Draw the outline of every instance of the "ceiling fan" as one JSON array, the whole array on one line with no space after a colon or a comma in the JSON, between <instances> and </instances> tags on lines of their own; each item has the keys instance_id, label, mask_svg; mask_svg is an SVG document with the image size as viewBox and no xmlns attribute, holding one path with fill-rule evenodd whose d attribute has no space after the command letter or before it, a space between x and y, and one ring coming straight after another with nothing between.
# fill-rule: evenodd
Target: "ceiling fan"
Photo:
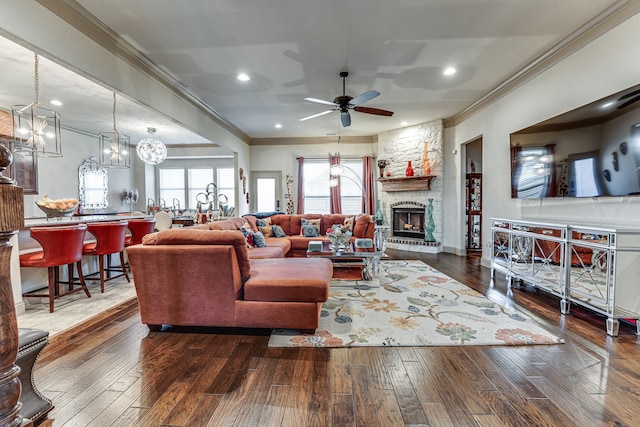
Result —
<instances>
[{"instance_id":1,"label":"ceiling fan","mask_svg":"<svg viewBox=\"0 0 640 427\"><path fill-rule=\"evenodd\" d=\"M358 112L382 116L392 116L393 112L376 108L366 107L362 107L361 105L375 98L381 94L378 91L372 90L354 97L346 95L345 89L346 79L349 73L345 71L339 72L343 82L343 94L335 98L332 102L314 98L304 98L305 100L325 105L331 105L331 109L300 119L300 121L304 121L337 111L341 111L341 122L344 127L350 126L351 120L349 110L352 109Z\"/></svg>"},{"instance_id":2,"label":"ceiling fan","mask_svg":"<svg viewBox=\"0 0 640 427\"><path fill-rule=\"evenodd\" d=\"M617 109L622 109L638 101L640 101L640 90L636 90L622 96L617 100L619 101L623 101L621 100L629 99L627 101L617 107Z\"/></svg>"}]
</instances>

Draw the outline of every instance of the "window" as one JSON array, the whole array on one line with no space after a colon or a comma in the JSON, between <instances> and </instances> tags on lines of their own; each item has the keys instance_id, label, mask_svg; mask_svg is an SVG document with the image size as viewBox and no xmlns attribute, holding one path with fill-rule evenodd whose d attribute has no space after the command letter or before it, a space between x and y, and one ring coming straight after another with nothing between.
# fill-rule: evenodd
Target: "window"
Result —
<instances>
[{"instance_id":1,"label":"window","mask_svg":"<svg viewBox=\"0 0 640 427\"><path fill-rule=\"evenodd\" d=\"M188 179L188 207L192 209L197 207L196 195L200 193L205 193L205 190L208 184L214 182L214 168L194 168L192 169L187 169ZM200 201L205 201L204 196L200 196ZM208 208L208 206L203 206L203 210Z\"/></svg>"},{"instance_id":2,"label":"window","mask_svg":"<svg viewBox=\"0 0 640 427\"><path fill-rule=\"evenodd\" d=\"M180 167L168 168L158 168L159 197L166 203L166 208L171 208L179 203L180 209L196 209L198 203L196 198L199 193L205 193L208 184L213 183L217 184L217 194L223 194L227 196L229 206L235 206L234 168L218 167L220 168L202 167L184 168ZM203 206L204 210L209 206ZM200 200L204 200L201 195ZM219 206L214 206L215 210Z\"/></svg>"},{"instance_id":3,"label":"window","mask_svg":"<svg viewBox=\"0 0 640 427\"><path fill-rule=\"evenodd\" d=\"M303 168L304 180L304 213L330 213L330 191L329 182L330 176L329 159L305 159ZM359 159L341 159L341 164L343 167L343 174L340 181L341 191L342 214L356 214L362 212L362 199L363 195L362 182L362 161Z\"/></svg>"},{"instance_id":4,"label":"window","mask_svg":"<svg viewBox=\"0 0 640 427\"><path fill-rule=\"evenodd\" d=\"M344 166L342 176L340 180L341 192L341 198L342 214L357 214L362 212L362 207L363 189L362 185L363 181L362 176L362 160L341 160L341 165Z\"/></svg>"},{"instance_id":5,"label":"window","mask_svg":"<svg viewBox=\"0 0 640 427\"><path fill-rule=\"evenodd\" d=\"M184 169L174 169L159 169L159 197L167 204L166 207L173 207L175 198L179 203L181 208L186 208L184 191L185 183ZM161 205L160 202L157 204Z\"/></svg>"},{"instance_id":6,"label":"window","mask_svg":"<svg viewBox=\"0 0 640 427\"><path fill-rule=\"evenodd\" d=\"M217 168L217 185L218 195L223 194L227 197L228 201L228 206L236 206L235 201L235 172L234 168ZM222 202L224 202L224 198L222 198Z\"/></svg>"},{"instance_id":7,"label":"window","mask_svg":"<svg viewBox=\"0 0 640 427\"><path fill-rule=\"evenodd\" d=\"M305 160L303 168L304 180L304 213L329 213L330 209L329 194L330 194L329 185L329 160Z\"/></svg>"}]
</instances>

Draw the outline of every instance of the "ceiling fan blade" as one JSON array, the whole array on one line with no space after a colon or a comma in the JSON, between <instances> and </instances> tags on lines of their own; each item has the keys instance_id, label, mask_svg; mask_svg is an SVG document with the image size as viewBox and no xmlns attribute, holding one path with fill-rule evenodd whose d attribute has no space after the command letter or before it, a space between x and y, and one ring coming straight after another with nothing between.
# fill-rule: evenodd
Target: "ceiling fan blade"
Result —
<instances>
[{"instance_id":1,"label":"ceiling fan blade","mask_svg":"<svg viewBox=\"0 0 640 427\"><path fill-rule=\"evenodd\" d=\"M366 107L358 107L358 106L354 108L355 111L363 113L376 115L383 116L392 116L394 113L391 111L374 108Z\"/></svg>"},{"instance_id":2,"label":"ceiling fan blade","mask_svg":"<svg viewBox=\"0 0 640 427\"><path fill-rule=\"evenodd\" d=\"M350 101L348 105L355 106L360 105L373 99L380 95L381 94L377 91L373 90L366 92L357 96Z\"/></svg>"},{"instance_id":3,"label":"ceiling fan blade","mask_svg":"<svg viewBox=\"0 0 640 427\"><path fill-rule=\"evenodd\" d=\"M640 90L636 90L622 96L617 100L620 101L633 96L640 94Z\"/></svg>"},{"instance_id":4,"label":"ceiling fan blade","mask_svg":"<svg viewBox=\"0 0 640 427\"><path fill-rule=\"evenodd\" d=\"M299 121L304 121L318 117L328 114L336 110L331 109L333 110L328 110L309 116L299 119Z\"/></svg>"},{"instance_id":5,"label":"ceiling fan blade","mask_svg":"<svg viewBox=\"0 0 640 427\"><path fill-rule=\"evenodd\" d=\"M350 115L348 111L345 111L341 112L341 121L343 126L346 127L350 126L351 122L351 120Z\"/></svg>"},{"instance_id":6,"label":"ceiling fan blade","mask_svg":"<svg viewBox=\"0 0 640 427\"><path fill-rule=\"evenodd\" d=\"M622 104L617 107L617 109L622 109L640 100L640 95L639 95L635 97Z\"/></svg>"},{"instance_id":7,"label":"ceiling fan blade","mask_svg":"<svg viewBox=\"0 0 640 427\"><path fill-rule=\"evenodd\" d=\"M303 99L305 99L305 100L316 103L327 105L337 106L338 105L333 102L324 100L313 98L308 97Z\"/></svg>"}]
</instances>

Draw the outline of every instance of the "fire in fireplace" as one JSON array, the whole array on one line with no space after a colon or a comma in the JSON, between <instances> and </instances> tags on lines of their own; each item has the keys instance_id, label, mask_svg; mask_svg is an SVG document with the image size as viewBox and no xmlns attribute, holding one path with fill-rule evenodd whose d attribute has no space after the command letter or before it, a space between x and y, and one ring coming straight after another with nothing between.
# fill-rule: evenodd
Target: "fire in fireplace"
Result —
<instances>
[{"instance_id":1,"label":"fire in fireplace","mask_svg":"<svg viewBox=\"0 0 640 427\"><path fill-rule=\"evenodd\" d=\"M425 206L416 203L417 206L392 206L392 236L424 239L425 233Z\"/></svg>"}]
</instances>

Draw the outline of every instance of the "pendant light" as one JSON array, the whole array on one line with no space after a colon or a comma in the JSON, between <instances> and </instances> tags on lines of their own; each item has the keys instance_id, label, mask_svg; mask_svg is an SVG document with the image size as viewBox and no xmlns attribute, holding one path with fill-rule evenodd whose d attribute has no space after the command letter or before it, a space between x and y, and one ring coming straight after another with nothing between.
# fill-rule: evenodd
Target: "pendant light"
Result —
<instances>
[{"instance_id":1,"label":"pendant light","mask_svg":"<svg viewBox=\"0 0 640 427\"><path fill-rule=\"evenodd\" d=\"M112 168L130 168L130 137L119 132L116 126L116 94L113 92L113 127L112 131L99 133L99 145L100 149L99 162L101 166Z\"/></svg>"},{"instance_id":2,"label":"pendant light","mask_svg":"<svg viewBox=\"0 0 640 427\"><path fill-rule=\"evenodd\" d=\"M144 162L152 165L156 165L164 161L167 156L167 150L164 143L152 137L148 137L141 140L137 145L136 149L138 157ZM156 129L151 127L146 129L151 136L156 133Z\"/></svg>"},{"instance_id":3,"label":"pendant light","mask_svg":"<svg viewBox=\"0 0 640 427\"><path fill-rule=\"evenodd\" d=\"M16 105L12 106L12 111L14 127L14 153L18 154L35 156L40 157L62 157L61 142L60 117L58 113L50 109L43 106L39 103L39 56L35 53L35 70L34 75L35 101L28 105Z\"/></svg>"}]
</instances>

